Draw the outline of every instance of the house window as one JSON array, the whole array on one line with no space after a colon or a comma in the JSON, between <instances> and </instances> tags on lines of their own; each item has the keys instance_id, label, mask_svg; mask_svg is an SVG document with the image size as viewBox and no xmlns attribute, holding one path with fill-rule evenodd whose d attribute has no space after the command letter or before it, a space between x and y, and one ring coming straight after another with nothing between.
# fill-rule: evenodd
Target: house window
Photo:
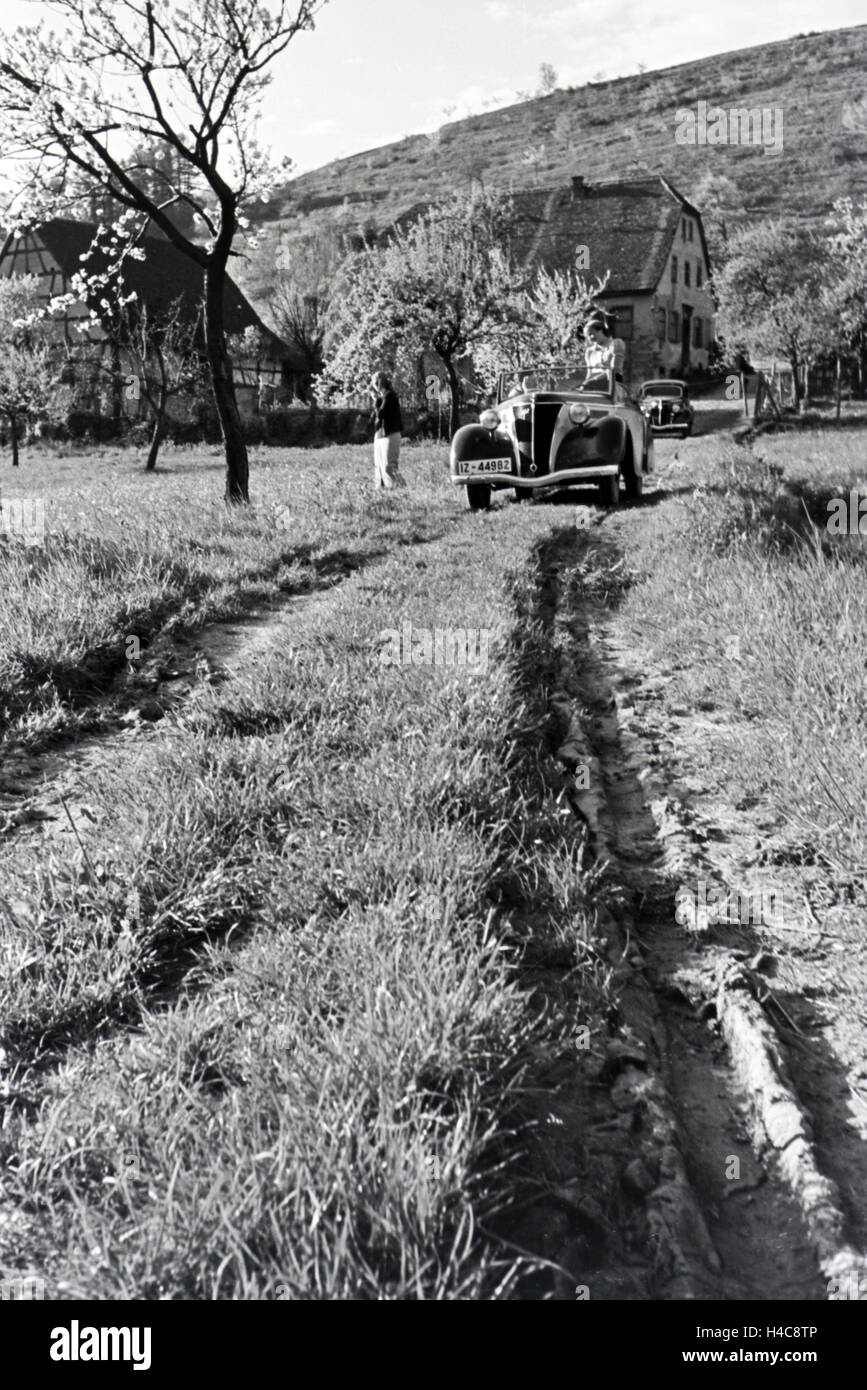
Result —
<instances>
[{"instance_id":1,"label":"house window","mask_svg":"<svg viewBox=\"0 0 867 1390\"><path fill-rule=\"evenodd\" d=\"M679 311L673 310L668 313L668 338L670 342L679 342L681 337L680 316Z\"/></svg>"},{"instance_id":2,"label":"house window","mask_svg":"<svg viewBox=\"0 0 867 1390\"><path fill-rule=\"evenodd\" d=\"M671 282L676 285L678 270L678 263L677 256L673 254L671 262Z\"/></svg>"},{"instance_id":3,"label":"house window","mask_svg":"<svg viewBox=\"0 0 867 1390\"><path fill-rule=\"evenodd\" d=\"M686 287L691 287L691 267L689 262L685 259L684 264L684 283Z\"/></svg>"},{"instance_id":4,"label":"house window","mask_svg":"<svg viewBox=\"0 0 867 1390\"><path fill-rule=\"evenodd\" d=\"M687 235L686 226L686 219L682 217L681 224L681 235L683 240L686 240Z\"/></svg>"},{"instance_id":5,"label":"house window","mask_svg":"<svg viewBox=\"0 0 867 1390\"><path fill-rule=\"evenodd\" d=\"M632 340L634 334L633 305L615 305L610 308L610 312L614 319L613 336L618 337L626 341Z\"/></svg>"},{"instance_id":6,"label":"house window","mask_svg":"<svg viewBox=\"0 0 867 1390\"><path fill-rule=\"evenodd\" d=\"M696 317L693 322L693 346L700 349L703 345L702 336L702 320Z\"/></svg>"},{"instance_id":7,"label":"house window","mask_svg":"<svg viewBox=\"0 0 867 1390\"><path fill-rule=\"evenodd\" d=\"M696 287L701 288L703 284L703 268L701 262L698 262L696 269Z\"/></svg>"},{"instance_id":8,"label":"house window","mask_svg":"<svg viewBox=\"0 0 867 1390\"><path fill-rule=\"evenodd\" d=\"M654 336L660 341L665 341L666 335L666 310L662 307L654 309Z\"/></svg>"},{"instance_id":9,"label":"house window","mask_svg":"<svg viewBox=\"0 0 867 1390\"><path fill-rule=\"evenodd\" d=\"M691 243L693 240L693 225L690 221L688 224L688 238Z\"/></svg>"}]
</instances>

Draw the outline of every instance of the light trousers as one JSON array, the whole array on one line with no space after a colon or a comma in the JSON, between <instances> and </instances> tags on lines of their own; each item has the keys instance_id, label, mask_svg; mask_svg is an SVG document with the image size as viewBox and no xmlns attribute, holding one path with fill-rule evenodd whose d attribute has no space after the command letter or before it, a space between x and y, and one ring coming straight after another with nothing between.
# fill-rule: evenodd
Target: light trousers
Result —
<instances>
[{"instance_id":1,"label":"light trousers","mask_svg":"<svg viewBox=\"0 0 867 1390\"><path fill-rule=\"evenodd\" d=\"M405 480L398 470L401 436L398 431L387 436L377 436L374 440L375 488L405 487Z\"/></svg>"}]
</instances>

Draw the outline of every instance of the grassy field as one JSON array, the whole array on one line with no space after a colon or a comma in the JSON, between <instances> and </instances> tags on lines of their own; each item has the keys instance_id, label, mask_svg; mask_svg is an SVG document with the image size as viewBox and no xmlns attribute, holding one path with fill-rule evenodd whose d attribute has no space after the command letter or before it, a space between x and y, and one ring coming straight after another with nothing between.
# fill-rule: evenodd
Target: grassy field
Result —
<instances>
[{"instance_id":1,"label":"grassy field","mask_svg":"<svg viewBox=\"0 0 867 1390\"><path fill-rule=\"evenodd\" d=\"M575 538L574 577L561 587L571 601L608 592L569 508L500 506L485 517L465 515L444 474L444 451L431 446L405 450L406 493L374 495L368 448L270 452L255 458L253 509L242 517L223 510L217 457L167 452L169 471L146 478L125 454L24 460L18 492L46 496L49 534L44 549L0 553L0 580L13 597L0 618L0 673L7 737L35 749L87 725L89 696L123 665L124 640L244 611L276 590L310 595L294 612L290 638L195 696L130 750L105 729L106 758L91 767L77 853L47 833L0 845L0 1085L2 1089L0 1273L42 1277L48 1297L100 1299L496 1299L519 1295L531 1264L504 1239L501 1215L547 1178L528 1168L530 1128L552 1059L576 1055L569 1031L576 1009L603 1032L614 994L595 926L596 880L575 827L564 822L552 752L561 734L548 699L557 677L541 558L557 536ZM763 437L753 454L718 437L689 444L656 501L619 516L618 619L670 673L670 699L728 711L730 728L706 750L719 778L776 801L796 843L810 837L836 878L856 879L865 843L863 540L825 531L826 502L864 479L862 433L843 429ZM473 632L476 661L437 660L435 634ZM562 983L553 996L539 983L546 962ZM412 642L385 663L407 624Z\"/></svg>"},{"instance_id":2,"label":"grassy field","mask_svg":"<svg viewBox=\"0 0 867 1390\"><path fill-rule=\"evenodd\" d=\"M46 542L43 547L4 546L1 558L5 601L0 613L0 733L23 738L31 747L83 720L75 711L124 669L129 638L146 643L156 632L190 630L205 620L243 613L277 592L305 592L331 583L397 545L438 534L455 503L442 481L443 463L409 447L404 462L416 486L398 511L371 496L369 449L263 450L253 455L256 484L254 506L243 514L228 511L222 503L223 463L218 449L167 449L161 470L148 476L131 451L105 449L92 459L85 455L28 454L18 474L4 475L0 496L35 498L45 506Z\"/></svg>"},{"instance_id":3,"label":"grassy field","mask_svg":"<svg viewBox=\"0 0 867 1390\"><path fill-rule=\"evenodd\" d=\"M867 496L863 422L839 430L830 426L760 437L752 453L733 445L721 446L718 456L696 469L688 454L666 506L654 509L632 539L628 561L635 578L622 612L634 639L668 666L672 701L729 715L733 732L707 743L707 764L720 784L737 785L745 796L768 799L788 828L792 845L816 849L834 875L862 879L867 856L867 772L861 752L866 739L865 656L867 649L867 611L863 602L867 567L864 536L828 532L828 500L858 489Z\"/></svg>"},{"instance_id":4,"label":"grassy field","mask_svg":"<svg viewBox=\"0 0 867 1390\"><path fill-rule=\"evenodd\" d=\"M109 758L89 791L99 829L83 825L80 856L10 853L0 861L6 970L0 1001L8 1094L2 1144L7 1198L28 1215L27 1262L55 1296L97 1298L501 1298L523 1265L489 1230L521 1179L522 1096L538 1055L570 1047L562 1019L545 1017L523 974L526 949L585 964L571 988L590 998L605 979L586 965L590 927L580 847L564 839L546 748L545 637L533 618L536 590L531 545L551 528L548 517L514 508L481 520L461 513L442 476L442 456L407 451L408 494L377 498L370 493L367 449L276 460L256 473L257 508L251 518L223 520L206 544L219 572L202 587L228 608L251 590L244 542L280 575L303 550L311 584L321 557L344 556L343 583L298 615L291 645L197 699L139 758L118 799L118 770ZM472 630L480 636L477 664L382 664L389 630ZM200 500L189 521L173 519L185 485L198 500L218 479L210 470L165 478L156 511L163 563L183 537L207 535L209 508ZM302 543L273 540L273 511L287 499L303 514ZM126 614L104 581L105 622L122 635ZM127 498L155 482L126 475L116 490ZM179 585L172 592L171 620L193 613ZM140 553L152 531L144 514L134 530ZM522 904L532 902L534 936L528 943Z\"/></svg>"}]
</instances>

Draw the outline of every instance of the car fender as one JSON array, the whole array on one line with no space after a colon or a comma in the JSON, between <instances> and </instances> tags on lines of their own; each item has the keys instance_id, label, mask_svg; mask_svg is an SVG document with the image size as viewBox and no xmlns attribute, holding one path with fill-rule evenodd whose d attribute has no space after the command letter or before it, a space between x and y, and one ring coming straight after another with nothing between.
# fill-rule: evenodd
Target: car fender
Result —
<instances>
[{"instance_id":1,"label":"car fender","mask_svg":"<svg viewBox=\"0 0 867 1390\"><path fill-rule=\"evenodd\" d=\"M644 416L639 411L629 413L628 424L632 449L632 456L635 463L636 472L650 472L653 466L652 435L649 424Z\"/></svg>"},{"instance_id":2,"label":"car fender","mask_svg":"<svg viewBox=\"0 0 867 1390\"><path fill-rule=\"evenodd\" d=\"M458 429L453 438L450 450L450 468L454 473L454 466L458 461L507 457L514 461L514 448L511 440L505 431L492 431L479 424L468 424Z\"/></svg>"},{"instance_id":3,"label":"car fender","mask_svg":"<svg viewBox=\"0 0 867 1390\"><path fill-rule=\"evenodd\" d=\"M622 463L625 455L628 425L622 414L611 413L601 418L596 425L593 437L597 454L600 460L611 463Z\"/></svg>"},{"instance_id":4,"label":"car fender","mask_svg":"<svg viewBox=\"0 0 867 1390\"><path fill-rule=\"evenodd\" d=\"M621 462L625 451L626 428L619 416L611 414L591 416L582 424L577 425L572 421L567 403L560 412L552 437L549 456L549 471L552 475L557 471L558 461L562 467L564 456L568 455L568 462L564 465L573 467L580 464L594 462L609 464Z\"/></svg>"}]
</instances>

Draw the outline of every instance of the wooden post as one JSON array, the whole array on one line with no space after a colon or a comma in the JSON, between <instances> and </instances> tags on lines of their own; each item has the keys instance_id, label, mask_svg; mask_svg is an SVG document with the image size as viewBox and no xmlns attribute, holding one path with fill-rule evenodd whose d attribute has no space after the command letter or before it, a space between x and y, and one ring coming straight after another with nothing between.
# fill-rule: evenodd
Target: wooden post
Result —
<instances>
[{"instance_id":1,"label":"wooden post","mask_svg":"<svg viewBox=\"0 0 867 1390\"><path fill-rule=\"evenodd\" d=\"M760 372L757 377L756 386L756 391L753 406L753 418L758 419L760 414L765 392L765 380L763 374Z\"/></svg>"},{"instance_id":2,"label":"wooden post","mask_svg":"<svg viewBox=\"0 0 867 1390\"><path fill-rule=\"evenodd\" d=\"M739 373L741 396L743 403L743 408L745 417L749 418L749 411L744 373L742 369Z\"/></svg>"}]
</instances>

